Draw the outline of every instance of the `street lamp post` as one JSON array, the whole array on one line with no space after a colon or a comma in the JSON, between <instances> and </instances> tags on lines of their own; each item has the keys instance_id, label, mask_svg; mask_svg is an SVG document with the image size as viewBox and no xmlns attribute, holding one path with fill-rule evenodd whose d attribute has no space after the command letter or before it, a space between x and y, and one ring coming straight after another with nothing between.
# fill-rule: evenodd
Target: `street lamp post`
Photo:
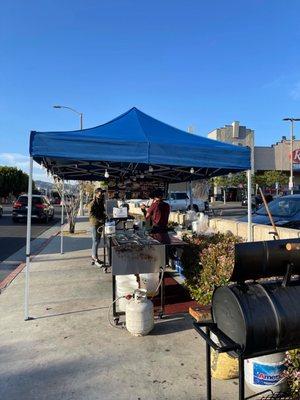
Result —
<instances>
[{"instance_id":1,"label":"street lamp post","mask_svg":"<svg viewBox=\"0 0 300 400\"><path fill-rule=\"evenodd\" d=\"M79 112L76 110L70 107L66 106L58 105L54 105L53 108L60 109L67 109L75 113L80 116L80 130L83 130L83 113Z\"/></svg>"},{"instance_id":2,"label":"street lamp post","mask_svg":"<svg viewBox=\"0 0 300 400\"><path fill-rule=\"evenodd\" d=\"M300 121L300 118L293 118L289 117L291 118L284 118L283 121L290 121L291 123L291 130L290 149L290 177L289 188L291 192L292 196L294 192L293 190L294 186L293 169L293 148L294 130L294 122L296 121Z\"/></svg>"},{"instance_id":3,"label":"street lamp post","mask_svg":"<svg viewBox=\"0 0 300 400\"><path fill-rule=\"evenodd\" d=\"M80 119L80 130L83 130L83 113L76 110L70 107L61 105L54 105L53 108L60 109L66 109L71 111L79 115ZM84 215L83 200L83 190L81 187L80 192L80 202L79 211L79 215L82 216Z\"/></svg>"}]
</instances>

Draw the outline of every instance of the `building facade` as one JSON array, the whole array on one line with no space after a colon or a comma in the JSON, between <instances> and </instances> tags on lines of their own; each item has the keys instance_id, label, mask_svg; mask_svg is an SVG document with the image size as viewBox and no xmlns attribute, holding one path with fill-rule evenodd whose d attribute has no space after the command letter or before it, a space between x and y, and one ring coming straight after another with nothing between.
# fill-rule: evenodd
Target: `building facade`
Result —
<instances>
[{"instance_id":1,"label":"building facade","mask_svg":"<svg viewBox=\"0 0 300 400\"><path fill-rule=\"evenodd\" d=\"M291 166L291 160L290 156L291 152L291 141L284 136L283 136L280 142L278 142L270 146L255 146L254 151L254 167L256 171L275 170L288 173L286 174L290 176ZM295 189L299 190L300 186L300 140L293 140L293 165L294 185Z\"/></svg>"},{"instance_id":2,"label":"building facade","mask_svg":"<svg viewBox=\"0 0 300 400\"><path fill-rule=\"evenodd\" d=\"M210 132L207 136L210 138L235 145L242 146L248 146L251 150L251 168L254 172L254 130L250 129L245 126L240 125L239 121L235 121L230 125L225 125L224 127L218 128Z\"/></svg>"}]
</instances>

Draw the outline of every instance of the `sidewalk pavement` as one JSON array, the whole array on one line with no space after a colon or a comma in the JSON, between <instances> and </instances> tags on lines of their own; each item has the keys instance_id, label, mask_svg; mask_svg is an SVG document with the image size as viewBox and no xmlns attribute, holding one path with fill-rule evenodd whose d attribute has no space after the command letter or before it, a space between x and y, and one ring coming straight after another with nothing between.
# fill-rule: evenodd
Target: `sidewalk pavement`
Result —
<instances>
[{"instance_id":1,"label":"sidewalk pavement","mask_svg":"<svg viewBox=\"0 0 300 400\"><path fill-rule=\"evenodd\" d=\"M198 400L206 398L205 373L205 344L192 327L192 320L188 315L182 314L157 320L153 332L144 337L133 337L124 329L118 329L110 326L107 319L107 311L112 300L111 283L111 275L102 273L100 269L90 264L90 250L91 240L88 226L84 218L77 225L77 230L88 231L65 239L65 254L60 254L60 237L54 237L38 256L33 257L30 279L30 315L35 319L28 321L23 321L24 287L24 270L0 296L0 310L1 316L0 333L1 337L0 392L1 400L172 400ZM231 400L237 397L237 381L213 381L213 399Z\"/></svg>"}]
</instances>

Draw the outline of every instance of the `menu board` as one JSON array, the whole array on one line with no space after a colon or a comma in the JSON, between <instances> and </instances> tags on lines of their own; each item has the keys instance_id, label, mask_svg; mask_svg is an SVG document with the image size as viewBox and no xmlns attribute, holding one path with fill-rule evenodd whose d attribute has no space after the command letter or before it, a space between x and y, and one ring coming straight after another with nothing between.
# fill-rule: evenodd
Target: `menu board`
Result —
<instances>
[{"instance_id":1,"label":"menu board","mask_svg":"<svg viewBox=\"0 0 300 400\"><path fill-rule=\"evenodd\" d=\"M128 200L129 199L149 199L154 191L158 189L163 190L161 191L166 192L167 187L165 183L156 182L148 180L134 181L119 182L115 180L110 180L108 183L108 197L111 198Z\"/></svg>"}]
</instances>

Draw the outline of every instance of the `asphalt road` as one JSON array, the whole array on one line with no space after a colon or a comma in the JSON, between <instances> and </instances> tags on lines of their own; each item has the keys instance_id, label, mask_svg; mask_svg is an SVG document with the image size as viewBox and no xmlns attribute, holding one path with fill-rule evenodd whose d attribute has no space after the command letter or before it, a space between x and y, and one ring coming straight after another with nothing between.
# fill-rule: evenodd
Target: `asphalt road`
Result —
<instances>
[{"instance_id":1,"label":"asphalt road","mask_svg":"<svg viewBox=\"0 0 300 400\"><path fill-rule=\"evenodd\" d=\"M26 244L26 221L15 223L11 219L12 206L7 206L3 205L3 216L0 220L0 262L1 262L20 249ZM32 220L32 240L48 229L58 221L60 214L60 207L55 205L55 218L51 221L47 223L42 223ZM25 251L24 253L24 259L25 257ZM1 270L1 264L0 267Z\"/></svg>"}]
</instances>

